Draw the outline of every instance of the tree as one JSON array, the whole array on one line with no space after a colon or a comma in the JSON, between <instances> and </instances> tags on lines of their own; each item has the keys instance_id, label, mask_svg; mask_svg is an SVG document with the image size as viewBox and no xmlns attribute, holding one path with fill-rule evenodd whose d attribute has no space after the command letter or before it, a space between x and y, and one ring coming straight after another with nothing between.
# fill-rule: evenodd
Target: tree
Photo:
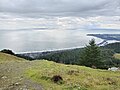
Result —
<instances>
[{"instance_id":1,"label":"tree","mask_svg":"<svg viewBox=\"0 0 120 90\"><path fill-rule=\"evenodd\" d=\"M85 47L81 56L81 62L80 60L81 65L88 66L89 67L93 67L93 66L98 68L99 67L100 67L102 63L101 60L101 52L99 47L95 44L95 40L93 39L89 41L89 45L88 45Z\"/></svg>"}]
</instances>

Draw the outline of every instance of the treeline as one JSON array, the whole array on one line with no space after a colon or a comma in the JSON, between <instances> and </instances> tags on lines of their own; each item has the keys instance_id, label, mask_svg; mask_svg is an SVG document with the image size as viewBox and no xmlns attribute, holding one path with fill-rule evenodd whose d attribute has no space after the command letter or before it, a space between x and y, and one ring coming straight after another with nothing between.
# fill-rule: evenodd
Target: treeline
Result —
<instances>
[{"instance_id":1,"label":"treeline","mask_svg":"<svg viewBox=\"0 0 120 90\"><path fill-rule=\"evenodd\" d=\"M61 52L46 54L48 55L41 55L35 59L39 59L37 60L42 59L44 59L57 62L58 63L71 64L84 65L86 65L81 63L82 61L81 55L82 57L83 55L83 51L84 53L85 48L77 48L79 49L66 50ZM119 53L120 52L120 48L118 47L120 47L120 43L112 43L114 44L109 44L103 47L99 47L100 51L100 53L101 63L100 63L97 65L99 68L106 69L110 67L115 66L120 67L120 60L115 59L113 56L115 53ZM90 58L89 56L88 58ZM88 63L87 61L86 63Z\"/></svg>"},{"instance_id":2,"label":"treeline","mask_svg":"<svg viewBox=\"0 0 120 90\"><path fill-rule=\"evenodd\" d=\"M58 63L71 64L80 65L84 65L80 62L82 62L82 60L81 56L83 56L83 52L85 51L85 48L78 48L74 49L66 50L58 51L46 52L38 53L40 52L36 53L22 54L15 54L16 56L27 59L28 60L39 60L43 59L51 61L54 61ZM115 66L120 67L120 60L115 59L113 56L115 53L120 53L120 42L116 43L109 44L105 46L99 47L100 51L100 57L102 61L101 64L103 65L97 64L100 65L99 68L106 69L110 67ZM95 56L94 54L93 56ZM6 50L5 51L6 53Z\"/></svg>"},{"instance_id":3,"label":"treeline","mask_svg":"<svg viewBox=\"0 0 120 90\"><path fill-rule=\"evenodd\" d=\"M46 52L39 54L40 53L36 53L35 57L30 57L28 54L27 57L24 53L22 56L23 57L26 59L31 60L35 60L35 59L39 60L43 59L51 61L54 61L58 63L71 64L80 65L84 65L80 63L82 62L81 56L83 56L83 52L85 48L78 48L76 49L67 50L57 51L48 52L44 53ZM99 68L106 69L110 67L115 66L120 67L120 60L115 59L113 56L115 53L119 53L120 52L119 47L120 47L120 43L111 43L113 44L109 44L103 47L99 47L101 55L100 56L101 60L102 58L102 62L99 64L100 66L99 67ZM100 65L100 64L101 64L103 65Z\"/></svg>"},{"instance_id":4,"label":"treeline","mask_svg":"<svg viewBox=\"0 0 120 90\"><path fill-rule=\"evenodd\" d=\"M67 50L54 53L52 53L45 55L41 55L35 59L38 59L36 60L43 59L44 59L57 62L58 63L72 64L78 64L78 63L80 59L80 54L82 53L83 49L84 48L78 48L80 49Z\"/></svg>"}]
</instances>

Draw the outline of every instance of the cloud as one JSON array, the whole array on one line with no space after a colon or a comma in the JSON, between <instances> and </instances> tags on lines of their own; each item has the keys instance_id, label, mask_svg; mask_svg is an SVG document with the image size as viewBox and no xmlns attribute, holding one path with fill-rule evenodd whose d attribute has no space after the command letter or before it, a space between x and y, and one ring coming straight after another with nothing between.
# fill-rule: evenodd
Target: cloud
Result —
<instances>
[{"instance_id":1,"label":"cloud","mask_svg":"<svg viewBox=\"0 0 120 90\"><path fill-rule=\"evenodd\" d=\"M0 0L0 12L9 13L15 13L20 15L20 14L24 16L34 17L38 17L42 15L49 16L89 16L106 15L120 15L120 0Z\"/></svg>"},{"instance_id":2,"label":"cloud","mask_svg":"<svg viewBox=\"0 0 120 90\"><path fill-rule=\"evenodd\" d=\"M31 29L37 28L37 29L41 28L45 28L61 30L64 29L64 30L71 29L77 30L78 29L88 29L103 28L120 29L120 0L0 0L0 28L3 29L19 29L17 30L28 28L26 29L33 28Z\"/></svg>"},{"instance_id":3,"label":"cloud","mask_svg":"<svg viewBox=\"0 0 120 90\"><path fill-rule=\"evenodd\" d=\"M72 16L63 17L41 18L36 18L16 17L12 15L13 16L7 15L5 15L3 19L3 17L0 17L0 30L19 30L17 31L22 30L47 30L45 29L50 30L78 30L82 29L86 30L91 29L108 29L109 32L109 29L113 29L118 30L120 31L120 16L106 16L108 17L104 16L89 17L83 18L85 17L70 17Z\"/></svg>"}]
</instances>

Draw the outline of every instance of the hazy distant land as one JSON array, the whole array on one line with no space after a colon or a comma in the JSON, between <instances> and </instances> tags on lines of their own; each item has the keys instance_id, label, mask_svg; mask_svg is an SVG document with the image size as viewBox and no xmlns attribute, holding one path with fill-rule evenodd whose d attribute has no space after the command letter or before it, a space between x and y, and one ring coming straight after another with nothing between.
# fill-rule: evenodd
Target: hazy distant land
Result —
<instances>
[{"instance_id":1,"label":"hazy distant land","mask_svg":"<svg viewBox=\"0 0 120 90\"><path fill-rule=\"evenodd\" d=\"M87 34L87 36L92 36L103 39L104 40L113 40L120 41L120 34Z\"/></svg>"}]
</instances>

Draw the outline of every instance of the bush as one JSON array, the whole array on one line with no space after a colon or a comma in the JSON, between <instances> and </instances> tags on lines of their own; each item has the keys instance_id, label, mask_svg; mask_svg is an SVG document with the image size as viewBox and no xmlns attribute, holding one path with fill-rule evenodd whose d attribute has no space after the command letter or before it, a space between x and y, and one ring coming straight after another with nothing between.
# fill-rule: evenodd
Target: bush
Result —
<instances>
[{"instance_id":1,"label":"bush","mask_svg":"<svg viewBox=\"0 0 120 90\"><path fill-rule=\"evenodd\" d=\"M3 53L6 53L11 55L15 55L16 54L12 52L14 51L8 49L4 49L0 51Z\"/></svg>"}]
</instances>

